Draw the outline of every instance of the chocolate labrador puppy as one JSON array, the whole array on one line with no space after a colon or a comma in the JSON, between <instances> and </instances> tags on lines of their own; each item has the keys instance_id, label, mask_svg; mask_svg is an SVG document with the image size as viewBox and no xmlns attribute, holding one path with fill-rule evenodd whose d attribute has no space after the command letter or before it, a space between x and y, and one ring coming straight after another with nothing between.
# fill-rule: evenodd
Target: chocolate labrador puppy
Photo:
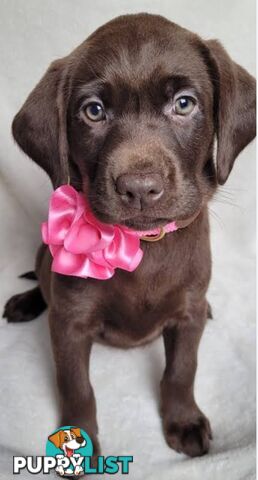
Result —
<instances>
[{"instance_id":1,"label":"chocolate labrador puppy","mask_svg":"<svg viewBox=\"0 0 258 480\"><path fill-rule=\"evenodd\" d=\"M86 430L94 441L95 455L99 454L95 398L89 375L89 363L92 343L98 341L125 348L142 345L162 334L165 347L166 365L161 384L161 411L165 438L170 447L191 456L199 456L208 452L211 433L209 422L196 403L194 389L198 347L209 312L206 295L211 273L211 263L207 204L220 184L224 184L238 155L255 136L255 79L231 59L217 40L204 41L196 35L160 16L145 14L120 16L102 26L68 56L53 62L14 119L13 135L20 148L47 172L55 188L66 183L70 176L72 186L85 194L96 217L106 224L120 224L135 230L146 230L165 225L173 220L177 222L178 230L154 242L141 241L144 257L138 268L132 272L117 270L113 278L106 280L87 279L51 273L51 254L45 245L39 249L35 270L40 286L8 300L4 314L10 322L26 321L36 317L48 304L49 321L61 403L61 425L78 425ZM214 156L214 139L218 142Z\"/></svg>"}]
</instances>

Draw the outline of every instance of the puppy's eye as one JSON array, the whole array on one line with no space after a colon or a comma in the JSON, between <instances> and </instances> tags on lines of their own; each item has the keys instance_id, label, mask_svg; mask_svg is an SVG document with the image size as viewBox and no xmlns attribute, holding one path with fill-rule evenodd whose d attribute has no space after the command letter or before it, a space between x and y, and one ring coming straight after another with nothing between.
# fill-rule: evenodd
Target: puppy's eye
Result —
<instances>
[{"instance_id":1,"label":"puppy's eye","mask_svg":"<svg viewBox=\"0 0 258 480\"><path fill-rule=\"evenodd\" d=\"M103 107L100 103L94 102L92 102L90 103L84 107L84 112L88 119L94 122L98 122L105 119L105 112Z\"/></svg>"},{"instance_id":2,"label":"puppy's eye","mask_svg":"<svg viewBox=\"0 0 258 480\"><path fill-rule=\"evenodd\" d=\"M185 116L190 114L193 110L195 106L195 102L194 101L191 97L187 96L182 96L176 100L175 105L175 113L179 115Z\"/></svg>"},{"instance_id":3,"label":"puppy's eye","mask_svg":"<svg viewBox=\"0 0 258 480\"><path fill-rule=\"evenodd\" d=\"M66 436L64 438L65 443L66 442L70 439Z\"/></svg>"}]
</instances>

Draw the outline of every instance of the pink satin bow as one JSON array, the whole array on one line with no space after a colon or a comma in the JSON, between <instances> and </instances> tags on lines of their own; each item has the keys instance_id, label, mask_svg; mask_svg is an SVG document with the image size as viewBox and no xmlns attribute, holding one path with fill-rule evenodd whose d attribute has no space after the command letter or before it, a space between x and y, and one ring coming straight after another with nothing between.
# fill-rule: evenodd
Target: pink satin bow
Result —
<instances>
[{"instance_id":1,"label":"pink satin bow","mask_svg":"<svg viewBox=\"0 0 258 480\"><path fill-rule=\"evenodd\" d=\"M152 230L147 232L137 232L120 225L112 225L101 223L93 214L83 194L78 192L71 185L62 185L53 192L50 199L48 221L42 224L42 234L43 242L49 245L50 251L53 257L52 271L66 275L70 275L85 278L89 277L102 280L111 278L114 274L117 267L131 272L136 269L143 257L143 252L140 246L140 237L144 235L153 235L158 233L159 229ZM177 229L175 222L172 222L165 227L165 231L173 231Z\"/></svg>"}]
</instances>

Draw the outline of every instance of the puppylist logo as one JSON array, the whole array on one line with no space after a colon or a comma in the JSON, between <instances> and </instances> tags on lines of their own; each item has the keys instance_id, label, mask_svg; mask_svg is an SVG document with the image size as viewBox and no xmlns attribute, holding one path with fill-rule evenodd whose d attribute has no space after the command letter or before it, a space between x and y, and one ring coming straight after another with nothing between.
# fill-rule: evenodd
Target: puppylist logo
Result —
<instances>
[{"instance_id":1,"label":"puppylist logo","mask_svg":"<svg viewBox=\"0 0 258 480\"><path fill-rule=\"evenodd\" d=\"M46 456L39 456L35 457L29 456L17 456L13 457L13 474L19 474L24 470L32 474L39 474L37 473L49 474L52 469L61 476L79 476L83 474L118 474L129 474L129 464L133 462L133 456L99 456L93 465L92 459L93 451L93 445L89 436L83 429L73 426L64 426L54 431L48 438L46 446Z\"/></svg>"}]
</instances>

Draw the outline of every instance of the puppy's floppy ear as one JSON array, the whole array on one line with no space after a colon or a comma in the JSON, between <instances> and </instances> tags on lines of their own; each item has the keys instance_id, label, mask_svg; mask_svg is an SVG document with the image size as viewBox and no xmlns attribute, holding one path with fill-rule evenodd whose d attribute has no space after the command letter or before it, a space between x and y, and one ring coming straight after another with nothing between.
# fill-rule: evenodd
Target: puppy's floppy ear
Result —
<instances>
[{"instance_id":1,"label":"puppy's floppy ear","mask_svg":"<svg viewBox=\"0 0 258 480\"><path fill-rule=\"evenodd\" d=\"M65 58L53 62L43 77L31 93L20 110L15 117L12 126L12 130L14 138L23 151L47 172L51 179L54 186L56 186L64 181L68 174L68 146L66 128L66 112L69 94L69 82L68 63Z\"/></svg>"},{"instance_id":2,"label":"puppy's floppy ear","mask_svg":"<svg viewBox=\"0 0 258 480\"><path fill-rule=\"evenodd\" d=\"M219 184L223 185L226 181L236 158L241 151L252 141L256 134L256 83L254 78L244 69L236 63L232 61L220 43L216 40L211 40L206 42L212 58L216 65L218 85L215 86L218 93L217 118L217 176Z\"/></svg>"},{"instance_id":3,"label":"puppy's floppy ear","mask_svg":"<svg viewBox=\"0 0 258 480\"><path fill-rule=\"evenodd\" d=\"M56 448L60 448L62 442L61 441L61 433L62 432L58 431L57 432L49 436L48 439L50 441L54 444Z\"/></svg>"},{"instance_id":4,"label":"puppy's floppy ear","mask_svg":"<svg viewBox=\"0 0 258 480\"><path fill-rule=\"evenodd\" d=\"M76 436L77 437L81 437L82 435L81 436L81 432L80 428L76 428L78 427L74 428L71 428L71 430Z\"/></svg>"}]
</instances>

